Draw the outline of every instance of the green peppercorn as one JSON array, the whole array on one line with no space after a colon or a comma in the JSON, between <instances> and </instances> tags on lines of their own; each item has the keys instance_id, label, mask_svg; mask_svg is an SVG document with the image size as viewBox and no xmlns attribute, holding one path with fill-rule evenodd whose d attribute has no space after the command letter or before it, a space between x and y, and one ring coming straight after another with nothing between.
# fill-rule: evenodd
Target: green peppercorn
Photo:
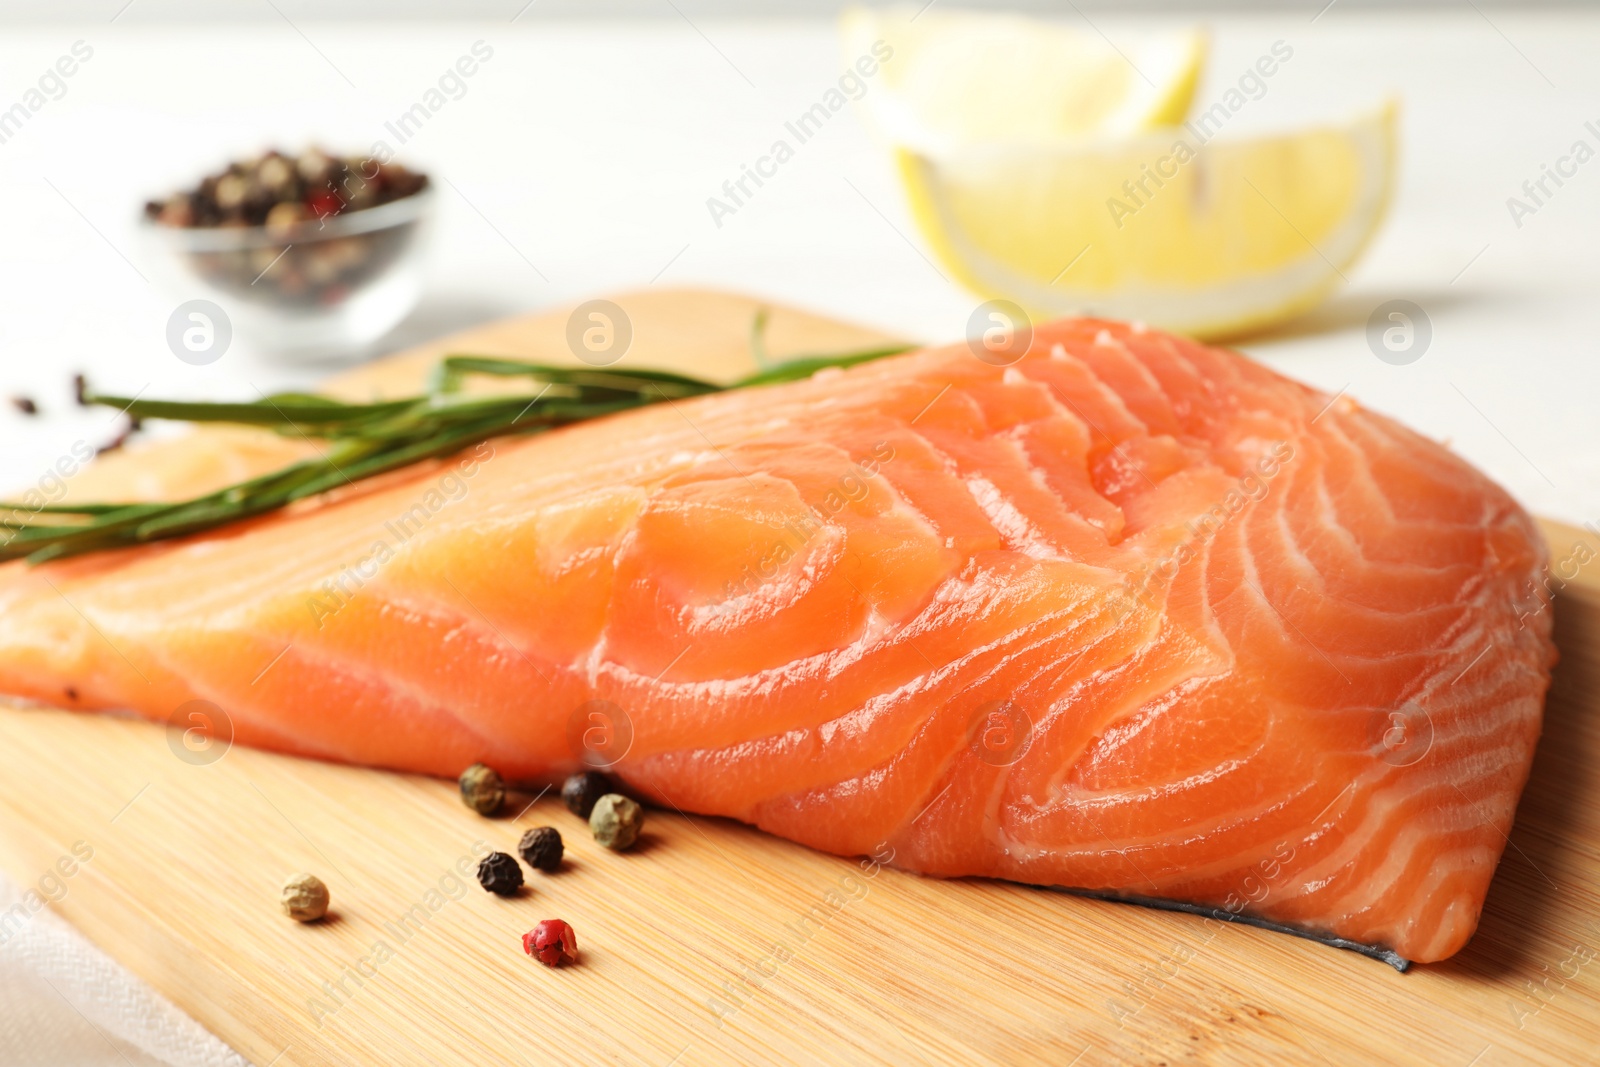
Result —
<instances>
[{"instance_id":1,"label":"green peppercorn","mask_svg":"<svg viewBox=\"0 0 1600 1067\"><path fill-rule=\"evenodd\" d=\"M313 922L323 918L328 910L330 898L327 886L316 876L306 873L292 875L282 888L281 904L285 914L299 922Z\"/></svg>"},{"instance_id":2,"label":"green peppercorn","mask_svg":"<svg viewBox=\"0 0 1600 1067\"><path fill-rule=\"evenodd\" d=\"M459 778L460 797L467 806L481 815L490 816L499 811L504 802L505 788L502 778L496 771L484 764L478 763L466 769Z\"/></svg>"},{"instance_id":3,"label":"green peppercorn","mask_svg":"<svg viewBox=\"0 0 1600 1067\"><path fill-rule=\"evenodd\" d=\"M565 848L560 834L555 828L546 826L528 830L522 837L517 850L530 867L546 872L552 872L560 868Z\"/></svg>"},{"instance_id":4,"label":"green peppercorn","mask_svg":"<svg viewBox=\"0 0 1600 1067\"><path fill-rule=\"evenodd\" d=\"M595 804L589 819L591 829L597 842L605 847L618 851L626 850L636 842L644 819L643 809L638 803L627 797L612 793L601 797Z\"/></svg>"},{"instance_id":5,"label":"green peppercorn","mask_svg":"<svg viewBox=\"0 0 1600 1067\"><path fill-rule=\"evenodd\" d=\"M522 887L524 881L522 871L515 858L503 852L494 852L482 860L477 868L478 879L485 890L500 896L512 896Z\"/></svg>"},{"instance_id":6,"label":"green peppercorn","mask_svg":"<svg viewBox=\"0 0 1600 1067\"><path fill-rule=\"evenodd\" d=\"M602 796L615 791L611 781L603 774L591 771L571 775L565 781L562 788L562 799L568 809L581 818L588 819L596 803Z\"/></svg>"}]
</instances>

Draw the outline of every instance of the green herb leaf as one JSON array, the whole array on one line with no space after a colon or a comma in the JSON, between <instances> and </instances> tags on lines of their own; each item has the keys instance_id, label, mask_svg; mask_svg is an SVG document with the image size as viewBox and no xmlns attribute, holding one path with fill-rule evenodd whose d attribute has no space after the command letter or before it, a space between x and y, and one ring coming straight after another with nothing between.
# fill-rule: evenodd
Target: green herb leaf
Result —
<instances>
[{"instance_id":1,"label":"green herb leaf","mask_svg":"<svg viewBox=\"0 0 1600 1067\"><path fill-rule=\"evenodd\" d=\"M535 433L659 402L802 379L828 367L846 367L910 350L910 346L890 345L852 353L804 356L770 365L762 341L767 315L762 308L752 326L751 347L762 370L728 386L667 371L561 367L527 361L467 354L447 356L434 370L425 395L359 404L315 394L285 392L250 402L215 403L121 397L84 391L84 402L118 408L131 418L249 425L329 443L326 453L202 496L172 503L0 504L0 560L26 558L31 565L88 552L127 547L200 532L274 511L293 502L426 459L448 456L487 438ZM537 389L527 394L461 395L461 387L471 375L526 379Z\"/></svg>"}]
</instances>

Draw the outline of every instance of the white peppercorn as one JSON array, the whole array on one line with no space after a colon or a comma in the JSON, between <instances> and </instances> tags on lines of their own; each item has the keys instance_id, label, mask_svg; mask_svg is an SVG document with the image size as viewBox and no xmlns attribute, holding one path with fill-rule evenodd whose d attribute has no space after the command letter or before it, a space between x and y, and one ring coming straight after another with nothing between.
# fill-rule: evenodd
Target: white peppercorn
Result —
<instances>
[{"instance_id":1,"label":"white peppercorn","mask_svg":"<svg viewBox=\"0 0 1600 1067\"><path fill-rule=\"evenodd\" d=\"M300 873L290 877L283 887L281 897L282 909L290 918L303 923L320 920L327 914L330 898L327 886L316 876L306 873Z\"/></svg>"}]
</instances>

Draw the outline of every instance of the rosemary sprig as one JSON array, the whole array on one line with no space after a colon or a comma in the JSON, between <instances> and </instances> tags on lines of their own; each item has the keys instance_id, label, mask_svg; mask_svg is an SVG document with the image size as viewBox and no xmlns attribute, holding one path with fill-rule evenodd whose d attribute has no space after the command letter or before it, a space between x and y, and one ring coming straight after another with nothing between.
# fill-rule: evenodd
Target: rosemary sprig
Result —
<instances>
[{"instance_id":1,"label":"rosemary sprig","mask_svg":"<svg viewBox=\"0 0 1600 1067\"><path fill-rule=\"evenodd\" d=\"M271 512L296 501L426 459L448 456L490 437L539 432L658 402L801 379L827 367L845 367L909 350L910 346L888 346L844 354L804 356L768 366L759 343L765 317L759 315L751 341L764 369L727 386L665 371L559 367L525 361L473 355L448 355L435 370L426 393L415 397L368 403L354 403L309 393L280 393L252 402L215 403L133 398L83 391L84 403L117 407L135 421L154 418L204 423L231 423L269 428L283 434L328 442L325 453L196 498L170 503L100 503L33 506L0 502L0 560L25 558L30 564L192 534ZM464 395L461 388L472 375L523 378L542 387L531 393Z\"/></svg>"}]
</instances>

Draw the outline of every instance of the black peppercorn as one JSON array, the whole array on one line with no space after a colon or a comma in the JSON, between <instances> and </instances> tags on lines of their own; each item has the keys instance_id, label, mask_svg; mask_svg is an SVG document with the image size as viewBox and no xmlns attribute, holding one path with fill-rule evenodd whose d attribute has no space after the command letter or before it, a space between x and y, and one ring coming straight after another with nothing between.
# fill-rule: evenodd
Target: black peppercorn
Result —
<instances>
[{"instance_id":1,"label":"black peppercorn","mask_svg":"<svg viewBox=\"0 0 1600 1067\"><path fill-rule=\"evenodd\" d=\"M495 852L484 858L478 866L478 878L484 889L500 896L513 896L523 884L524 879L521 868L513 856L500 852Z\"/></svg>"},{"instance_id":2,"label":"black peppercorn","mask_svg":"<svg viewBox=\"0 0 1600 1067\"><path fill-rule=\"evenodd\" d=\"M531 829L524 834L518 846L518 850L523 859L530 867L546 872L552 872L560 867L564 852L563 842L560 834L555 828L547 826Z\"/></svg>"},{"instance_id":3,"label":"black peppercorn","mask_svg":"<svg viewBox=\"0 0 1600 1067\"><path fill-rule=\"evenodd\" d=\"M599 798L615 791L612 784L605 775L592 771L571 775L565 781L562 788L562 798L568 809L581 818L587 819Z\"/></svg>"}]
</instances>

